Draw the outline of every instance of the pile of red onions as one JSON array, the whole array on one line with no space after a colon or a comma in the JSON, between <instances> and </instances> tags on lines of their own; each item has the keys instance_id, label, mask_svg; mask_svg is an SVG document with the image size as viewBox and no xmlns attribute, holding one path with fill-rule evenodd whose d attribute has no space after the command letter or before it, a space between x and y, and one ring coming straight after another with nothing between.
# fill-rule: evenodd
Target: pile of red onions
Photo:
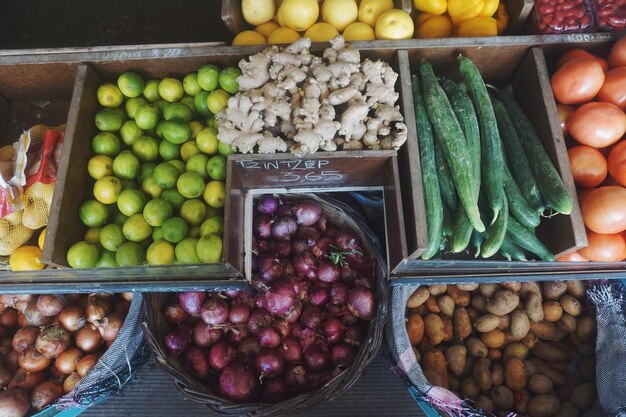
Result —
<instances>
[{"instance_id":1,"label":"pile of red onions","mask_svg":"<svg viewBox=\"0 0 626 417\"><path fill-rule=\"evenodd\" d=\"M327 221L319 204L311 199L298 202L282 202L274 196L264 196L257 202L253 226L253 266L252 289L248 292L229 291L221 293L187 292L181 293L165 307L164 314L172 329L165 337L165 345L171 354L179 356L183 367L190 375L211 385L225 398L240 403L259 401L272 403L319 388L352 364L376 311L375 288L375 261L363 250L360 240L353 232L341 229Z\"/></svg>"}]
</instances>

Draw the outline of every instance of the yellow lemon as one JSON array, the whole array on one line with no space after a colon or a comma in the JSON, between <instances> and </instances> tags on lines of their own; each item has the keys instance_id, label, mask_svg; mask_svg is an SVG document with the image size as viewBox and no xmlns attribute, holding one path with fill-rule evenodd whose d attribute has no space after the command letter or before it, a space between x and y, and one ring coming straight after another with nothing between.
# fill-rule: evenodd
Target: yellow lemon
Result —
<instances>
[{"instance_id":1,"label":"yellow lemon","mask_svg":"<svg viewBox=\"0 0 626 417\"><path fill-rule=\"evenodd\" d=\"M448 15L438 15L436 16L432 16L422 22L417 24L415 32L416 38L443 38L452 36L453 25Z\"/></svg>"},{"instance_id":2,"label":"yellow lemon","mask_svg":"<svg viewBox=\"0 0 626 417\"><path fill-rule=\"evenodd\" d=\"M100 86L97 90L97 99L101 106L109 108L115 108L121 105L124 97L120 89L115 85L111 83L107 83Z\"/></svg>"},{"instance_id":3,"label":"yellow lemon","mask_svg":"<svg viewBox=\"0 0 626 417\"><path fill-rule=\"evenodd\" d=\"M343 32L343 36L346 41L364 41L375 40L376 38L374 30L371 26L365 23L361 22L356 22L349 25Z\"/></svg>"},{"instance_id":4,"label":"yellow lemon","mask_svg":"<svg viewBox=\"0 0 626 417\"><path fill-rule=\"evenodd\" d=\"M375 25L378 18L384 11L394 8L393 0L362 0L359 6L358 11L358 19L359 21L367 24L372 27Z\"/></svg>"},{"instance_id":5,"label":"yellow lemon","mask_svg":"<svg viewBox=\"0 0 626 417\"><path fill-rule=\"evenodd\" d=\"M395 40L408 39L412 38L414 31L414 24L409 14L402 10L396 9L392 9L386 11L381 14L376 23L375 30L376 38L386 40Z\"/></svg>"},{"instance_id":6,"label":"yellow lemon","mask_svg":"<svg viewBox=\"0 0 626 417\"><path fill-rule=\"evenodd\" d=\"M38 245L41 250L43 250L43 246L44 246L47 229L47 227L45 227L40 233L40 234L38 238Z\"/></svg>"},{"instance_id":7,"label":"yellow lemon","mask_svg":"<svg viewBox=\"0 0 626 417\"><path fill-rule=\"evenodd\" d=\"M171 78L165 78L160 81L158 88L159 95L165 100L169 102L175 102L181 99L184 95L184 90L182 82L177 79Z\"/></svg>"},{"instance_id":8,"label":"yellow lemon","mask_svg":"<svg viewBox=\"0 0 626 417\"><path fill-rule=\"evenodd\" d=\"M319 5L317 0L284 0L281 6L280 12L284 21L284 25L296 31L305 31L317 21L319 14ZM281 18L279 16L279 24Z\"/></svg>"},{"instance_id":9,"label":"yellow lemon","mask_svg":"<svg viewBox=\"0 0 626 417\"><path fill-rule=\"evenodd\" d=\"M122 190L122 185L121 181L117 178L112 176L106 176L96 181L93 188L93 192L95 199L104 204L112 204L117 201L118 197Z\"/></svg>"},{"instance_id":10,"label":"yellow lemon","mask_svg":"<svg viewBox=\"0 0 626 417\"><path fill-rule=\"evenodd\" d=\"M109 176L113 174L112 163L113 165L113 159L106 155L97 155L89 159L87 169L89 174L93 179L97 180L106 176Z\"/></svg>"},{"instance_id":11,"label":"yellow lemon","mask_svg":"<svg viewBox=\"0 0 626 417\"><path fill-rule=\"evenodd\" d=\"M222 181L209 181L206 186L203 193L203 198L206 203L211 207L216 208L223 208L225 204L226 193L225 188L225 183Z\"/></svg>"},{"instance_id":12,"label":"yellow lemon","mask_svg":"<svg viewBox=\"0 0 626 417\"><path fill-rule=\"evenodd\" d=\"M150 245L147 250L146 259L149 265L167 265L172 263L175 259L175 255L174 246L170 243L164 240L157 240Z\"/></svg>"},{"instance_id":13,"label":"yellow lemon","mask_svg":"<svg viewBox=\"0 0 626 417\"><path fill-rule=\"evenodd\" d=\"M340 33L350 24L358 20L358 7L355 0L325 0L322 6L322 19L326 22L332 24Z\"/></svg>"},{"instance_id":14,"label":"yellow lemon","mask_svg":"<svg viewBox=\"0 0 626 417\"><path fill-rule=\"evenodd\" d=\"M314 24L305 32L304 37L310 38L312 42L327 42L339 35L339 33L336 28L328 23L323 22L319 22Z\"/></svg>"},{"instance_id":15,"label":"yellow lemon","mask_svg":"<svg viewBox=\"0 0 626 417\"><path fill-rule=\"evenodd\" d=\"M261 45L266 44L266 40L264 36L257 32L252 30L248 30L239 33L235 36L231 44L235 46L240 45Z\"/></svg>"},{"instance_id":16,"label":"yellow lemon","mask_svg":"<svg viewBox=\"0 0 626 417\"><path fill-rule=\"evenodd\" d=\"M273 18L275 11L275 5L273 0L242 0L241 5L242 13L245 21L252 25L258 25L271 20Z\"/></svg>"},{"instance_id":17,"label":"yellow lemon","mask_svg":"<svg viewBox=\"0 0 626 417\"><path fill-rule=\"evenodd\" d=\"M282 27L275 30L270 36L268 40L268 44L283 44L292 43L299 39L300 35L296 31L286 27Z\"/></svg>"},{"instance_id":18,"label":"yellow lemon","mask_svg":"<svg viewBox=\"0 0 626 417\"><path fill-rule=\"evenodd\" d=\"M40 260L41 254L41 249L36 246L22 246L13 252L9 259L9 265L12 271L42 270L45 266Z\"/></svg>"},{"instance_id":19,"label":"yellow lemon","mask_svg":"<svg viewBox=\"0 0 626 417\"><path fill-rule=\"evenodd\" d=\"M280 27L284 27L285 26L284 15L282 5L282 3L281 2L281 6L278 7L277 12L275 18L276 21Z\"/></svg>"},{"instance_id":20,"label":"yellow lemon","mask_svg":"<svg viewBox=\"0 0 626 417\"><path fill-rule=\"evenodd\" d=\"M270 21L269 21L256 26L255 31L262 35L263 37L267 39L272 32L280 27L276 22Z\"/></svg>"}]
</instances>

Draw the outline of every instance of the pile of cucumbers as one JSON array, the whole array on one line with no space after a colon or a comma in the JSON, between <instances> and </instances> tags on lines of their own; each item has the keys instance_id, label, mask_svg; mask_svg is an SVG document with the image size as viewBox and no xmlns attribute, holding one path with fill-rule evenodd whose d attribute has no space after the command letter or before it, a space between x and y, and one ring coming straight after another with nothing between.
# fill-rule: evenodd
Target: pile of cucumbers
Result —
<instances>
[{"instance_id":1,"label":"pile of cucumbers","mask_svg":"<svg viewBox=\"0 0 626 417\"><path fill-rule=\"evenodd\" d=\"M412 82L427 220L429 245L422 258L440 257L445 252L459 253L468 251L471 244L476 257L490 258L498 254L509 260L526 260L525 250L542 260L553 261L555 257L536 236L534 230L540 223L542 216L558 214L570 215L572 208L572 200L541 142L532 124L520 106L506 90L493 90L491 96L477 66L467 57L459 55L458 62L463 81L458 84L449 79L438 80L430 63L422 59L419 68L419 76L413 75Z\"/></svg>"}]
</instances>

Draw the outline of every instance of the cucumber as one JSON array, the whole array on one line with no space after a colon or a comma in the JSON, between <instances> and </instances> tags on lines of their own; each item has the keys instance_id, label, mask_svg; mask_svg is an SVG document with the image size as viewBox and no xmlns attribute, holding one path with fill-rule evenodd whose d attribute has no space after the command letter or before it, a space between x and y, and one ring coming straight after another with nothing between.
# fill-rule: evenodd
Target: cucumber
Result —
<instances>
[{"instance_id":1,"label":"cucumber","mask_svg":"<svg viewBox=\"0 0 626 417\"><path fill-rule=\"evenodd\" d=\"M508 203L506 197L503 201L503 205L498 217L494 223L488 228L488 235L481 247L481 256L484 258L489 258L496 254L500 248L506 234L507 227L509 216Z\"/></svg>"},{"instance_id":2,"label":"cucumber","mask_svg":"<svg viewBox=\"0 0 626 417\"><path fill-rule=\"evenodd\" d=\"M435 133L434 138L435 158L442 200L449 210L455 212L458 202L457 194L449 169L448 165L445 159L445 156L442 145Z\"/></svg>"},{"instance_id":3,"label":"cucumber","mask_svg":"<svg viewBox=\"0 0 626 417\"><path fill-rule=\"evenodd\" d=\"M485 188L490 207L494 213L492 223L496 220L504 204L503 173L503 156L497 124L493 109L486 86L475 64L467 57L460 55L459 59L459 69L464 79L474 103L479 124L481 137L482 186Z\"/></svg>"},{"instance_id":4,"label":"cucumber","mask_svg":"<svg viewBox=\"0 0 626 417\"><path fill-rule=\"evenodd\" d=\"M482 242L483 242L483 238L481 233L474 229L472 232L471 239L471 243L472 245L475 249L474 257L476 258L480 255Z\"/></svg>"},{"instance_id":5,"label":"cucumber","mask_svg":"<svg viewBox=\"0 0 626 417\"><path fill-rule=\"evenodd\" d=\"M524 253L522 249L516 245L506 236L505 237L502 242L500 249L500 253L508 260L527 261Z\"/></svg>"},{"instance_id":6,"label":"cucumber","mask_svg":"<svg viewBox=\"0 0 626 417\"><path fill-rule=\"evenodd\" d=\"M441 142L459 198L474 228L481 232L485 230L478 208L477 199L472 188L472 179L470 155L463 133L444 91L438 83L430 63L422 59L420 66L420 72L425 103L429 118L437 135Z\"/></svg>"},{"instance_id":7,"label":"cucumber","mask_svg":"<svg viewBox=\"0 0 626 417\"><path fill-rule=\"evenodd\" d=\"M500 100L496 98L492 98L492 102L497 121L504 150L510 166L510 170L513 177L520 190L532 208L540 214L544 209L538 184L532 172L528 159L525 154L517 132L506 109Z\"/></svg>"},{"instance_id":8,"label":"cucumber","mask_svg":"<svg viewBox=\"0 0 626 417\"><path fill-rule=\"evenodd\" d=\"M452 236L453 232L454 223L453 222L452 212L447 208L445 202L443 205L443 213L444 213L442 229L442 234L443 240L448 237Z\"/></svg>"},{"instance_id":9,"label":"cucumber","mask_svg":"<svg viewBox=\"0 0 626 417\"><path fill-rule=\"evenodd\" d=\"M532 232L512 218L510 218L507 227L506 235L513 243L530 252L536 255L541 259L547 261L554 261L555 257L536 236Z\"/></svg>"},{"instance_id":10,"label":"cucumber","mask_svg":"<svg viewBox=\"0 0 626 417\"><path fill-rule=\"evenodd\" d=\"M457 207L456 216L453 228L451 243L451 249L453 253L459 253L464 251L468 246L474 229L473 228L462 206Z\"/></svg>"},{"instance_id":11,"label":"cucumber","mask_svg":"<svg viewBox=\"0 0 626 417\"><path fill-rule=\"evenodd\" d=\"M420 150L420 159L425 201L429 244L427 249L422 255L422 259L430 259L439 252L439 247L442 239L443 213L443 209L440 192L435 159L435 153L432 128L426 111L420 87L418 77L412 76L412 84L417 132L417 137Z\"/></svg>"},{"instance_id":12,"label":"cucumber","mask_svg":"<svg viewBox=\"0 0 626 417\"><path fill-rule=\"evenodd\" d=\"M559 213L567 215L571 213L573 206L572 199L567 190L556 169L552 163L532 124L519 104L505 91L500 91L499 96L511 119L520 138L522 146L530 164L533 174L537 181L541 195L547 206Z\"/></svg>"},{"instance_id":13,"label":"cucumber","mask_svg":"<svg viewBox=\"0 0 626 417\"><path fill-rule=\"evenodd\" d=\"M505 163L504 168L505 177L504 182L505 192L511 214L523 225L532 228L537 227L540 223L541 219L537 211L532 209L522 194L512 176L507 165Z\"/></svg>"}]
</instances>

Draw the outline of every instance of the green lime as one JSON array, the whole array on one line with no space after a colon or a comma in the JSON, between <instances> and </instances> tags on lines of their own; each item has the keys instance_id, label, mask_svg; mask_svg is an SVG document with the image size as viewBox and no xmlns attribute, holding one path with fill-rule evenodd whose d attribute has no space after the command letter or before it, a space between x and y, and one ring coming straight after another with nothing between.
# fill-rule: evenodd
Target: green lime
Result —
<instances>
[{"instance_id":1,"label":"green lime","mask_svg":"<svg viewBox=\"0 0 626 417\"><path fill-rule=\"evenodd\" d=\"M117 224L118 225L123 226L129 218L129 216L127 216L120 212L119 212L115 214L113 218L113 223Z\"/></svg>"},{"instance_id":2,"label":"green lime","mask_svg":"<svg viewBox=\"0 0 626 417\"><path fill-rule=\"evenodd\" d=\"M120 130L120 135L124 143L128 146L132 146L135 140L142 136L144 134L143 130L139 128L134 120L126 120L123 124Z\"/></svg>"},{"instance_id":3,"label":"green lime","mask_svg":"<svg viewBox=\"0 0 626 417\"><path fill-rule=\"evenodd\" d=\"M198 114L204 117L207 117L211 115L211 113L208 108L207 99L209 95L208 91L203 90L194 96L194 107Z\"/></svg>"},{"instance_id":4,"label":"green lime","mask_svg":"<svg viewBox=\"0 0 626 417\"><path fill-rule=\"evenodd\" d=\"M166 140L162 140L159 145L159 154L163 160L167 161L179 158L180 156L180 146L172 143Z\"/></svg>"},{"instance_id":5,"label":"green lime","mask_svg":"<svg viewBox=\"0 0 626 417\"><path fill-rule=\"evenodd\" d=\"M110 268L119 267L119 266L116 260L116 253L103 249L101 252L100 257L95 266L97 268Z\"/></svg>"},{"instance_id":6,"label":"green lime","mask_svg":"<svg viewBox=\"0 0 626 417\"><path fill-rule=\"evenodd\" d=\"M176 166L168 162L164 162L159 164L155 167L153 175L156 182L162 189L168 189L174 187L180 175L179 171Z\"/></svg>"},{"instance_id":7,"label":"green lime","mask_svg":"<svg viewBox=\"0 0 626 417\"><path fill-rule=\"evenodd\" d=\"M227 158L221 155L216 155L209 160L206 165L206 171L210 177L214 180L223 180L226 178L227 166Z\"/></svg>"},{"instance_id":8,"label":"green lime","mask_svg":"<svg viewBox=\"0 0 626 417\"><path fill-rule=\"evenodd\" d=\"M157 101L154 104L157 108L159 111L162 115L166 108L170 103L165 100L161 99Z\"/></svg>"},{"instance_id":9,"label":"green lime","mask_svg":"<svg viewBox=\"0 0 626 417\"><path fill-rule=\"evenodd\" d=\"M135 121L138 127L145 130L149 130L155 128L159 120L160 114L159 109L153 104L144 104L137 109L135 116Z\"/></svg>"},{"instance_id":10,"label":"green lime","mask_svg":"<svg viewBox=\"0 0 626 417\"><path fill-rule=\"evenodd\" d=\"M134 119L136 115L137 110L143 105L144 105L148 103L146 99L142 97L135 97L127 100L126 105L125 103L125 108L127 116L131 119Z\"/></svg>"},{"instance_id":11,"label":"green lime","mask_svg":"<svg viewBox=\"0 0 626 417\"><path fill-rule=\"evenodd\" d=\"M180 215L189 225L194 226L199 226L204 220L206 216L206 212L207 208L205 204L199 199L189 199L183 203L180 209Z\"/></svg>"},{"instance_id":12,"label":"green lime","mask_svg":"<svg viewBox=\"0 0 626 417\"><path fill-rule=\"evenodd\" d=\"M201 88L197 80L197 73L189 73L184 77L183 82L183 86L185 93L191 96L194 96L200 92Z\"/></svg>"},{"instance_id":13,"label":"green lime","mask_svg":"<svg viewBox=\"0 0 626 417\"><path fill-rule=\"evenodd\" d=\"M217 123L214 116L208 116L205 121L206 127L208 127L217 130L218 128Z\"/></svg>"},{"instance_id":14,"label":"green lime","mask_svg":"<svg viewBox=\"0 0 626 417\"><path fill-rule=\"evenodd\" d=\"M119 178L129 180L137 178L140 168L140 163L136 156L132 152L128 151L122 151L113 161L112 167L115 175Z\"/></svg>"},{"instance_id":15,"label":"green lime","mask_svg":"<svg viewBox=\"0 0 626 417\"><path fill-rule=\"evenodd\" d=\"M170 164L177 168L179 174L183 174L186 170L186 165L183 161L175 159L167 162L171 163Z\"/></svg>"},{"instance_id":16,"label":"green lime","mask_svg":"<svg viewBox=\"0 0 626 417\"><path fill-rule=\"evenodd\" d=\"M226 157L235 153L235 152L230 145L220 142L219 141L218 148L219 154Z\"/></svg>"},{"instance_id":17,"label":"green lime","mask_svg":"<svg viewBox=\"0 0 626 417\"><path fill-rule=\"evenodd\" d=\"M127 189L122 191L118 198L117 203L118 208L121 213L127 216L131 216L135 214L143 212L143 210L148 200L147 196L141 191L137 189Z\"/></svg>"},{"instance_id":18,"label":"green lime","mask_svg":"<svg viewBox=\"0 0 626 417\"><path fill-rule=\"evenodd\" d=\"M222 216L216 216L207 218L201 225L200 228L200 233L202 237L208 234L215 234L221 236L223 235L223 224L224 220Z\"/></svg>"},{"instance_id":19,"label":"green lime","mask_svg":"<svg viewBox=\"0 0 626 417\"><path fill-rule=\"evenodd\" d=\"M197 117L197 113L195 109L194 97L192 96L186 95L178 102L186 106L190 109L192 113L192 119L196 117Z\"/></svg>"},{"instance_id":20,"label":"green lime","mask_svg":"<svg viewBox=\"0 0 626 417\"><path fill-rule=\"evenodd\" d=\"M185 162L186 162L193 156L200 153L200 152L194 140L189 140L181 145L180 151L181 159Z\"/></svg>"},{"instance_id":21,"label":"green lime","mask_svg":"<svg viewBox=\"0 0 626 417\"><path fill-rule=\"evenodd\" d=\"M187 237L188 230L188 226L184 219L177 217L171 217L164 222L162 226L163 238L167 241L171 243L177 243L181 241Z\"/></svg>"},{"instance_id":22,"label":"green lime","mask_svg":"<svg viewBox=\"0 0 626 417\"><path fill-rule=\"evenodd\" d=\"M201 232L200 226L193 226L189 228L188 235L190 237L199 238L201 237L200 230Z\"/></svg>"},{"instance_id":23,"label":"green lime","mask_svg":"<svg viewBox=\"0 0 626 417\"><path fill-rule=\"evenodd\" d=\"M156 227L154 228L151 236L153 241L155 241L163 239L163 232L162 227Z\"/></svg>"},{"instance_id":24,"label":"green lime","mask_svg":"<svg viewBox=\"0 0 626 417\"><path fill-rule=\"evenodd\" d=\"M221 237L215 234L209 234L201 237L198 241L196 251L199 258L201 262L206 263L216 263L221 261L222 255L222 246L223 246Z\"/></svg>"},{"instance_id":25,"label":"green lime","mask_svg":"<svg viewBox=\"0 0 626 417\"><path fill-rule=\"evenodd\" d=\"M212 217L219 216L223 216L224 212L223 208L218 208L207 206L206 215L205 219L208 219Z\"/></svg>"},{"instance_id":26,"label":"green lime","mask_svg":"<svg viewBox=\"0 0 626 417\"><path fill-rule=\"evenodd\" d=\"M123 179L121 180L122 186L122 190L126 190L133 189L138 190L139 188L139 184L134 180L127 180Z\"/></svg>"},{"instance_id":27,"label":"green lime","mask_svg":"<svg viewBox=\"0 0 626 417\"><path fill-rule=\"evenodd\" d=\"M83 241L79 241L71 246L67 253L67 261L70 267L75 268L91 268L95 267L99 257L98 247L94 244Z\"/></svg>"},{"instance_id":28,"label":"green lime","mask_svg":"<svg viewBox=\"0 0 626 417\"><path fill-rule=\"evenodd\" d=\"M217 137L217 130L212 128L204 128L197 134L196 139L196 144L199 150L203 153L207 155L214 155L218 153L218 147L220 142Z\"/></svg>"},{"instance_id":29,"label":"green lime","mask_svg":"<svg viewBox=\"0 0 626 417\"><path fill-rule=\"evenodd\" d=\"M155 79L151 79L146 82L143 94L144 98L149 101L147 102L153 103L160 99L159 93L158 92L158 88L160 80Z\"/></svg>"},{"instance_id":30,"label":"green lime","mask_svg":"<svg viewBox=\"0 0 626 417\"><path fill-rule=\"evenodd\" d=\"M99 132L92 140L92 148L94 152L98 155L106 155L111 157L115 157L119 153L121 149L121 145L119 137L115 134L110 132Z\"/></svg>"},{"instance_id":31,"label":"green lime","mask_svg":"<svg viewBox=\"0 0 626 417\"><path fill-rule=\"evenodd\" d=\"M114 223L105 226L101 229L100 238L100 243L103 248L107 250L115 252L119 249L120 245L126 241L122 230L122 226Z\"/></svg>"},{"instance_id":32,"label":"green lime","mask_svg":"<svg viewBox=\"0 0 626 417\"><path fill-rule=\"evenodd\" d=\"M218 90L212 91L207 98L207 107L211 113L216 114L220 111L227 107L227 103L230 96L226 91L219 89Z\"/></svg>"},{"instance_id":33,"label":"green lime","mask_svg":"<svg viewBox=\"0 0 626 417\"><path fill-rule=\"evenodd\" d=\"M189 127L186 122L177 119L175 120L169 120L162 123L162 133L164 138L169 141L175 144L181 144L185 142L191 138L191 131Z\"/></svg>"},{"instance_id":34,"label":"green lime","mask_svg":"<svg viewBox=\"0 0 626 417\"><path fill-rule=\"evenodd\" d=\"M159 141L151 136L142 136L135 140L132 147L133 152L141 162L150 162L155 160L159 155Z\"/></svg>"},{"instance_id":35,"label":"green lime","mask_svg":"<svg viewBox=\"0 0 626 417\"><path fill-rule=\"evenodd\" d=\"M128 219L124 224L122 229L125 237L129 240L135 242L140 242L149 237L152 232L152 228L144 218L142 213L131 215Z\"/></svg>"},{"instance_id":36,"label":"green lime","mask_svg":"<svg viewBox=\"0 0 626 417\"><path fill-rule=\"evenodd\" d=\"M147 162L149 163L143 163L141 166L139 175L137 179L139 183L139 184L143 183L143 180L148 177L153 175L154 170L156 166L156 164L152 162Z\"/></svg>"},{"instance_id":37,"label":"green lime","mask_svg":"<svg viewBox=\"0 0 626 417\"><path fill-rule=\"evenodd\" d=\"M174 248L172 244L164 240L159 240L152 243L148 248L146 258L149 265L169 265L174 261L175 257L175 253Z\"/></svg>"},{"instance_id":38,"label":"green lime","mask_svg":"<svg viewBox=\"0 0 626 417\"><path fill-rule=\"evenodd\" d=\"M81 205L79 211L79 216L81 220L87 227L94 228L100 227L104 225L108 219L109 215L109 211L106 205L96 200L88 200Z\"/></svg>"},{"instance_id":39,"label":"green lime","mask_svg":"<svg viewBox=\"0 0 626 417\"><path fill-rule=\"evenodd\" d=\"M87 242L90 243L99 244L99 239L101 228L97 227L95 228L88 228L85 234L83 239Z\"/></svg>"},{"instance_id":40,"label":"green lime","mask_svg":"<svg viewBox=\"0 0 626 417\"><path fill-rule=\"evenodd\" d=\"M97 180L103 177L112 175L113 173L112 167L113 159L106 155L97 155L89 159L87 169L89 174L92 178Z\"/></svg>"},{"instance_id":41,"label":"green lime","mask_svg":"<svg viewBox=\"0 0 626 417\"><path fill-rule=\"evenodd\" d=\"M214 65L205 65L198 70L197 77L197 81L199 85L203 90L208 91L213 91L218 86L219 82L219 75L220 71L218 67Z\"/></svg>"},{"instance_id":42,"label":"green lime","mask_svg":"<svg viewBox=\"0 0 626 417\"><path fill-rule=\"evenodd\" d=\"M187 171L181 175L178 179L176 184L179 192L185 197L190 199L200 197L204 191L205 186L205 182L203 178L199 173L192 171Z\"/></svg>"},{"instance_id":43,"label":"green lime","mask_svg":"<svg viewBox=\"0 0 626 417\"><path fill-rule=\"evenodd\" d=\"M161 98L171 103L178 101L183 97L184 93L183 85L178 79L170 78L165 78L160 81L158 89L159 94Z\"/></svg>"},{"instance_id":44,"label":"green lime","mask_svg":"<svg viewBox=\"0 0 626 417\"><path fill-rule=\"evenodd\" d=\"M142 266L145 260L145 254L143 249L140 244L133 242L124 242L120 247L116 253L116 261L120 267L125 267Z\"/></svg>"},{"instance_id":45,"label":"green lime","mask_svg":"<svg viewBox=\"0 0 626 417\"><path fill-rule=\"evenodd\" d=\"M106 83L101 85L97 90L97 98L100 105L107 108L115 108L121 105L123 101L124 97L121 92L119 88L115 85L110 83Z\"/></svg>"},{"instance_id":46,"label":"green lime","mask_svg":"<svg viewBox=\"0 0 626 417\"><path fill-rule=\"evenodd\" d=\"M170 218L173 214L173 210L171 205L165 200L161 198L158 198L151 200L146 204L144 208L143 213L144 218L149 225L155 227L161 226L166 219Z\"/></svg>"},{"instance_id":47,"label":"green lime","mask_svg":"<svg viewBox=\"0 0 626 417\"><path fill-rule=\"evenodd\" d=\"M186 163L186 171L196 172L196 173L200 174L204 181L208 179L206 167L209 160L209 157L203 154L199 153L189 158Z\"/></svg>"},{"instance_id":48,"label":"green lime","mask_svg":"<svg viewBox=\"0 0 626 417\"><path fill-rule=\"evenodd\" d=\"M227 67L222 70L219 76L219 84L222 89L231 94L235 94L239 91L239 87L237 79L241 74L241 72L238 68L234 67Z\"/></svg>"},{"instance_id":49,"label":"green lime","mask_svg":"<svg viewBox=\"0 0 626 417\"><path fill-rule=\"evenodd\" d=\"M164 190L160 197L169 202L172 207L176 211L180 209L182 205L187 199L179 193L177 189L173 188L172 189Z\"/></svg>"},{"instance_id":50,"label":"green lime","mask_svg":"<svg viewBox=\"0 0 626 417\"><path fill-rule=\"evenodd\" d=\"M193 116L192 112L190 108L184 104L180 103L171 103L166 106L163 112L163 118L166 120L170 120L177 119L185 121L187 123L191 121Z\"/></svg>"},{"instance_id":51,"label":"green lime","mask_svg":"<svg viewBox=\"0 0 626 417\"><path fill-rule=\"evenodd\" d=\"M161 194L163 190L156 181L153 175L152 175L145 178L142 182L142 190L152 198L158 198Z\"/></svg>"},{"instance_id":52,"label":"green lime","mask_svg":"<svg viewBox=\"0 0 626 417\"><path fill-rule=\"evenodd\" d=\"M193 120L188 123L188 125L191 131L192 136L192 140L195 141L197 134L205 127L202 122L195 120Z\"/></svg>"},{"instance_id":53,"label":"green lime","mask_svg":"<svg viewBox=\"0 0 626 417\"><path fill-rule=\"evenodd\" d=\"M196 264L201 262L197 255L196 250L198 239L189 237L187 237L178 243L175 248L175 252L176 260L183 264Z\"/></svg>"},{"instance_id":54,"label":"green lime","mask_svg":"<svg viewBox=\"0 0 626 417\"><path fill-rule=\"evenodd\" d=\"M117 83L119 88L124 95L131 98L137 97L141 95L144 90L145 86L144 80L141 76L136 73L132 72L125 72L118 77Z\"/></svg>"}]
</instances>

